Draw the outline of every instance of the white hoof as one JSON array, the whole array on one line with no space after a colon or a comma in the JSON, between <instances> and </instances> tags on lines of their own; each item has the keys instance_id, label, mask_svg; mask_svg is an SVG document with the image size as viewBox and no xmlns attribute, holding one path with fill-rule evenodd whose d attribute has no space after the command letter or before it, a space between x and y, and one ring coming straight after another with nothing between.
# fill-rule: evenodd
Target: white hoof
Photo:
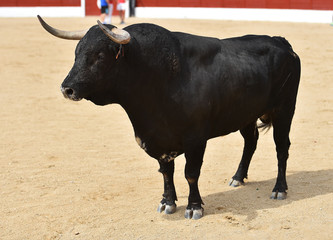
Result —
<instances>
[{"instance_id":1,"label":"white hoof","mask_svg":"<svg viewBox=\"0 0 333 240\"><path fill-rule=\"evenodd\" d=\"M270 198L272 199L283 200L287 198L287 192L272 192L271 196Z\"/></svg>"},{"instance_id":2,"label":"white hoof","mask_svg":"<svg viewBox=\"0 0 333 240\"><path fill-rule=\"evenodd\" d=\"M236 187L243 185L245 184L240 181L236 180L235 180L232 178L229 182L229 186Z\"/></svg>"},{"instance_id":3,"label":"white hoof","mask_svg":"<svg viewBox=\"0 0 333 240\"><path fill-rule=\"evenodd\" d=\"M165 214L172 214L176 212L176 204L168 205L165 203L160 203L157 209L157 213L158 212L160 213L165 212Z\"/></svg>"},{"instance_id":4,"label":"white hoof","mask_svg":"<svg viewBox=\"0 0 333 240\"><path fill-rule=\"evenodd\" d=\"M204 212L203 208L199 209L186 209L185 212L185 218L188 219L198 220L199 219L203 216L203 212Z\"/></svg>"}]
</instances>

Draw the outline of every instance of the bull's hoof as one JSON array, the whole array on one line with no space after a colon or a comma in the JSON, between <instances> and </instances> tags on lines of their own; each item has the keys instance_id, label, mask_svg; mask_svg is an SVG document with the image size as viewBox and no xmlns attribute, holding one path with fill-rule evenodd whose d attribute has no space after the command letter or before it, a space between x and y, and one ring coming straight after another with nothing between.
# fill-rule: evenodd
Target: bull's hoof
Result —
<instances>
[{"instance_id":1,"label":"bull's hoof","mask_svg":"<svg viewBox=\"0 0 333 240\"><path fill-rule=\"evenodd\" d=\"M172 214L176 212L176 204L168 205L165 203L160 203L157 209L158 212L160 213L164 212L166 214Z\"/></svg>"},{"instance_id":2,"label":"bull's hoof","mask_svg":"<svg viewBox=\"0 0 333 240\"><path fill-rule=\"evenodd\" d=\"M204 209L203 208L199 209L186 209L185 212L185 218L188 219L198 220L199 219L204 216L203 215Z\"/></svg>"},{"instance_id":3,"label":"bull's hoof","mask_svg":"<svg viewBox=\"0 0 333 240\"><path fill-rule=\"evenodd\" d=\"M287 192L281 192L275 191L277 192L272 192L272 194L270 198L272 199L283 200L287 198Z\"/></svg>"},{"instance_id":4,"label":"bull's hoof","mask_svg":"<svg viewBox=\"0 0 333 240\"><path fill-rule=\"evenodd\" d=\"M244 183L243 181L235 180L233 177L229 182L229 186L236 187L238 187L245 184Z\"/></svg>"}]
</instances>

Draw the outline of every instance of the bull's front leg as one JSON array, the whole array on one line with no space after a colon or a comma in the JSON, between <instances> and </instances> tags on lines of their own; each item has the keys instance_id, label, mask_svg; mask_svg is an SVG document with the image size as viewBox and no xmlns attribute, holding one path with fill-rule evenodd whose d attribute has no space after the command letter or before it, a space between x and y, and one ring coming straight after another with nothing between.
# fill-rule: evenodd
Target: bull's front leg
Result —
<instances>
[{"instance_id":1,"label":"bull's front leg","mask_svg":"<svg viewBox=\"0 0 333 240\"><path fill-rule=\"evenodd\" d=\"M203 215L203 211L202 204L204 204L200 195L198 185L198 181L200 174L201 167L203 162L203 158L206 146L206 141L201 143L192 145L188 147L185 151L186 164L185 169L185 176L188 182L190 191L189 190L188 205L185 212L185 218L190 219L200 219Z\"/></svg>"},{"instance_id":2,"label":"bull's front leg","mask_svg":"<svg viewBox=\"0 0 333 240\"><path fill-rule=\"evenodd\" d=\"M164 189L163 198L160 203L157 210L160 213L164 211L167 214L171 214L175 212L176 210L176 206L175 201L177 201L177 197L175 189L173 177L174 173L174 162L173 160L169 162L159 161L160 167L159 171L163 174L164 185Z\"/></svg>"}]
</instances>

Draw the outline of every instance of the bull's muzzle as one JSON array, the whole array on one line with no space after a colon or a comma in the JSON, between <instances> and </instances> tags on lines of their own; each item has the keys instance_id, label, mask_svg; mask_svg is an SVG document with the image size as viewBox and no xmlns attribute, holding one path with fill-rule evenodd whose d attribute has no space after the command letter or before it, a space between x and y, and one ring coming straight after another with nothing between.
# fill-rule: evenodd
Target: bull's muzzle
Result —
<instances>
[{"instance_id":1,"label":"bull's muzzle","mask_svg":"<svg viewBox=\"0 0 333 240\"><path fill-rule=\"evenodd\" d=\"M74 89L67 87L65 87L61 86L61 91L65 98L75 101L79 101L83 98L78 97L76 91Z\"/></svg>"}]
</instances>

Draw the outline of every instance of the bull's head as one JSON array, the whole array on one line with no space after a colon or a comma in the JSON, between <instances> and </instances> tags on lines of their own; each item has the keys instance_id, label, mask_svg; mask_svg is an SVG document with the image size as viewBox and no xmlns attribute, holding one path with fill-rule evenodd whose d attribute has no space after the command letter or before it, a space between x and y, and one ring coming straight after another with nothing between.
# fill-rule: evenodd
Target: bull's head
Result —
<instances>
[{"instance_id":1,"label":"bull's head","mask_svg":"<svg viewBox=\"0 0 333 240\"><path fill-rule=\"evenodd\" d=\"M94 26L88 30L78 31L64 31L56 29L47 24L39 15L38 17L39 21L46 31L59 38L74 40L80 40L75 51L75 62L70 72L61 85L61 90L65 98L76 101L78 101L84 98L100 105L111 103L112 94L111 87L115 84L112 80L115 76L113 69L116 62L116 57L121 45L129 43L131 36L127 31L119 29L113 26L111 30L98 21L98 26Z\"/></svg>"}]
</instances>

